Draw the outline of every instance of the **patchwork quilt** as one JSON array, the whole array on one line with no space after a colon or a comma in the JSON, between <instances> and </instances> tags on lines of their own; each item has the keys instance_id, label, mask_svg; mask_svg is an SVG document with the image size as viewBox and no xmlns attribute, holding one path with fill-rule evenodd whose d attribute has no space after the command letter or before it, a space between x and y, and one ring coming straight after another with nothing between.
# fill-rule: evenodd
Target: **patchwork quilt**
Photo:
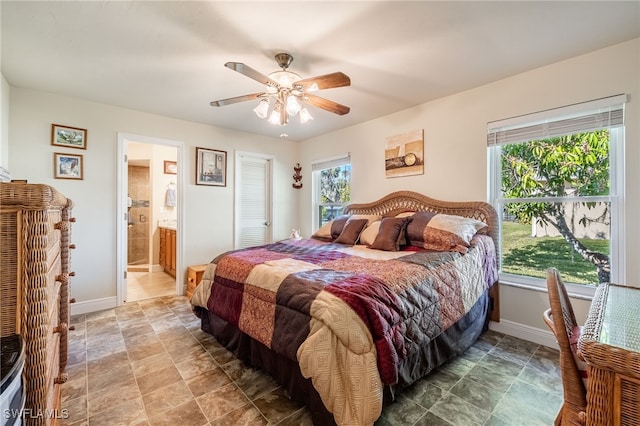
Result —
<instances>
[{"instance_id":1,"label":"patchwork quilt","mask_svg":"<svg viewBox=\"0 0 640 426\"><path fill-rule=\"evenodd\" d=\"M467 253L430 251L419 249L390 252L371 249L364 246L349 246L312 239L291 240L229 252L215 258L207 270L198 289L192 303L201 305L274 351L298 362L303 375L311 380L328 410L332 412L338 424L372 424L381 414L383 386L398 382L398 368L407 355L432 340L462 317L497 279L496 254L493 242L487 235L475 235Z\"/></svg>"}]
</instances>

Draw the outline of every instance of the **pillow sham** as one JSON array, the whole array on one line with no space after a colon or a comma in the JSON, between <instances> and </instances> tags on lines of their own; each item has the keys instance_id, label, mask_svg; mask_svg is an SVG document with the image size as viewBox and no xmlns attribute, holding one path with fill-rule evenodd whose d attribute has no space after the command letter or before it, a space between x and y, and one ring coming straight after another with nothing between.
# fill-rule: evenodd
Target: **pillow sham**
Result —
<instances>
[{"instance_id":1,"label":"pillow sham","mask_svg":"<svg viewBox=\"0 0 640 426\"><path fill-rule=\"evenodd\" d=\"M400 213L394 216L397 218L411 217L412 216L417 212L414 211L407 211Z\"/></svg>"},{"instance_id":2,"label":"pillow sham","mask_svg":"<svg viewBox=\"0 0 640 426\"><path fill-rule=\"evenodd\" d=\"M412 220L408 225L406 231L406 237L409 244L431 250L442 251L456 251L462 254L466 253L471 240L477 231L488 225L483 222L475 219L460 216L443 214L430 212L417 212L412 216Z\"/></svg>"},{"instance_id":3,"label":"pillow sham","mask_svg":"<svg viewBox=\"0 0 640 426\"><path fill-rule=\"evenodd\" d=\"M312 236L312 238L325 239L331 239L331 230L333 222L334 221L329 221L320 227Z\"/></svg>"},{"instance_id":4,"label":"pillow sham","mask_svg":"<svg viewBox=\"0 0 640 426\"><path fill-rule=\"evenodd\" d=\"M356 215L342 215L326 223L317 230L311 237L314 238L324 240L334 240L339 237L346 223L353 220L360 219L366 219L366 227L375 221L379 221L381 217L378 215L362 215L358 214Z\"/></svg>"},{"instance_id":5,"label":"pillow sham","mask_svg":"<svg viewBox=\"0 0 640 426\"><path fill-rule=\"evenodd\" d=\"M405 228L410 219L406 217L401 218L383 218L380 224L379 231L374 241L369 248L387 251L399 251L401 241L404 237Z\"/></svg>"},{"instance_id":6,"label":"pillow sham","mask_svg":"<svg viewBox=\"0 0 640 426\"><path fill-rule=\"evenodd\" d=\"M360 219L367 219L367 223L366 227L377 221L381 220L381 216L379 215L370 215L358 214L354 214L350 216L349 215L349 220Z\"/></svg>"},{"instance_id":7,"label":"pillow sham","mask_svg":"<svg viewBox=\"0 0 640 426\"><path fill-rule=\"evenodd\" d=\"M376 215L355 214L350 216L348 221L359 219L366 219L367 222L360 236L360 241L359 239L358 244L366 244L362 240L362 236L369 227L373 224L380 221L381 217L382 216ZM369 238L371 238L371 243L375 238L375 234ZM372 230L370 230L368 236L370 236ZM377 229L376 232L377 234Z\"/></svg>"},{"instance_id":8,"label":"pillow sham","mask_svg":"<svg viewBox=\"0 0 640 426\"><path fill-rule=\"evenodd\" d=\"M363 244L369 246L374 242L379 230L381 221L379 220L372 223L366 227L363 231L360 236L359 244Z\"/></svg>"},{"instance_id":9,"label":"pillow sham","mask_svg":"<svg viewBox=\"0 0 640 426\"><path fill-rule=\"evenodd\" d=\"M415 213L415 211L405 211L395 215L396 218L412 217ZM400 245L407 245L407 242L405 233L400 234L400 239L399 241Z\"/></svg>"},{"instance_id":10,"label":"pillow sham","mask_svg":"<svg viewBox=\"0 0 640 426\"><path fill-rule=\"evenodd\" d=\"M345 215L338 217L332 221L331 232L331 239L334 240L339 237L343 230L343 229L350 217L351 216Z\"/></svg>"},{"instance_id":11,"label":"pillow sham","mask_svg":"<svg viewBox=\"0 0 640 426\"><path fill-rule=\"evenodd\" d=\"M355 245L358 240L362 231L367 224L367 219L353 219L346 222L340 234L334 241L336 243L351 245Z\"/></svg>"}]
</instances>

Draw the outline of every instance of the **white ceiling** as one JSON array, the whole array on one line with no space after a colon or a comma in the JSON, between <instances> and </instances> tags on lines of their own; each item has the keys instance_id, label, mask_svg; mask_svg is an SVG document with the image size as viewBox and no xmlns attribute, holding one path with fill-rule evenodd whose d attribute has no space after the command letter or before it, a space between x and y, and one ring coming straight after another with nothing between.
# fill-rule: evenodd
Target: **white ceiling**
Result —
<instances>
[{"instance_id":1,"label":"white ceiling","mask_svg":"<svg viewBox=\"0 0 640 426\"><path fill-rule=\"evenodd\" d=\"M180 119L277 137L284 132L293 140L302 140L369 120L567 58L640 37L640 1L538 1L534 2L434 1L299 1L295 2L247 1L123 1L41 2L1 0L1 70L9 85L47 91ZM262 91L261 84L223 66L226 61L241 62L265 74L279 70L273 56L282 50L295 56L290 69L305 78L340 71L351 77L351 86L316 92L321 96L351 107L351 112L343 117L312 107L308 108L316 119L302 126L294 119L284 128L270 125L252 113L256 100L217 108L209 106L210 101Z\"/></svg>"}]
</instances>

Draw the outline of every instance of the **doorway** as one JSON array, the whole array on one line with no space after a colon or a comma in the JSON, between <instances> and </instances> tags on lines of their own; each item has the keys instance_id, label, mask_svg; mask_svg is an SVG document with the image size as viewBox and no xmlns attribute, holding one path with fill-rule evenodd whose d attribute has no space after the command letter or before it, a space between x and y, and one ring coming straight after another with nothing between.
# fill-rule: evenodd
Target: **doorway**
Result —
<instances>
[{"instance_id":1,"label":"doorway","mask_svg":"<svg viewBox=\"0 0 640 426\"><path fill-rule=\"evenodd\" d=\"M118 221L118 252L119 280L117 288L118 305L129 302L171 295L182 294L183 281L177 272L181 270L179 261L181 257L180 229L182 204L181 199L182 188L180 168L182 143L132 135L119 135L119 153L121 160L118 173L120 180L118 194L119 208L122 212L123 221ZM171 251L167 245L171 242Z\"/></svg>"},{"instance_id":2,"label":"doorway","mask_svg":"<svg viewBox=\"0 0 640 426\"><path fill-rule=\"evenodd\" d=\"M235 233L234 244L235 248L242 248L270 243L273 239L272 222L273 213L272 196L273 192L272 183L272 169L273 157L261 154L240 152L236 152L235 201Z\"/></svg>"}]
</instances>

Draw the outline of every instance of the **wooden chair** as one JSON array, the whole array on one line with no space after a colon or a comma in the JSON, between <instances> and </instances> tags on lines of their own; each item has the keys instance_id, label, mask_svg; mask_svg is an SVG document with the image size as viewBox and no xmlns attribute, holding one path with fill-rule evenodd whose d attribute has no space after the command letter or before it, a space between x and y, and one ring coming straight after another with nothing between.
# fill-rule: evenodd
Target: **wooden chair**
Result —
<instances>
[{"instance_id":1,"label":"wooden chair","mask_svg":"<svg viewBox=\"0 0 640 426\"><path fill-rule=\"evenodd\" d=\"M554 267L546 270L546 276L550 308L544 312L543 319L555 336L560 350L560 367L563 386L564 402L555 420L554 425L584 425L586 413L586 391L581 371L578 365L579 362L576 345L579 329L567 291L558 271ZM572 340L574 344L572 349Z\"/></svg>"}]
</instances>

